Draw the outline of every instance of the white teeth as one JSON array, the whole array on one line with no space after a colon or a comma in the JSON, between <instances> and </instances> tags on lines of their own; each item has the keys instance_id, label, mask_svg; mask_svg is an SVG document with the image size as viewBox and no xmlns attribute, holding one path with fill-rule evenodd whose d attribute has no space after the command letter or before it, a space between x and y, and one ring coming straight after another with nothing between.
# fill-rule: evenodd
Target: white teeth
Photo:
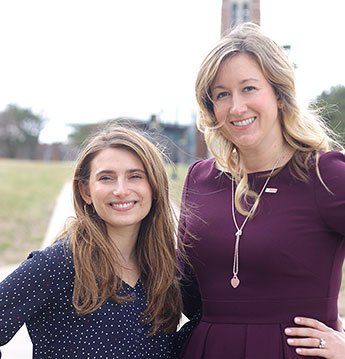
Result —
<instances>
[{"instance_id":1,"label":"white teeth","mask_svg":"<svg viewBox=\"0 0 345 359\"><path fill-rule=\"evenodd\" d=\"M236 121L232 122L235 126L245 126L250 124L254 122L256 118L254 117L240 121Z\"/></svg>"},{"instance_id":2,"label":"white teeth","mask_svg":"<svg viewBox=\"0 0 345 359\"><path fill-rule=\"evenodd\" d=\"M112 203L113 208L114 207L121 208L121 209L130 207L133 203L134 202L127 202L125 203Z\"/></svg>"}]
</instances>

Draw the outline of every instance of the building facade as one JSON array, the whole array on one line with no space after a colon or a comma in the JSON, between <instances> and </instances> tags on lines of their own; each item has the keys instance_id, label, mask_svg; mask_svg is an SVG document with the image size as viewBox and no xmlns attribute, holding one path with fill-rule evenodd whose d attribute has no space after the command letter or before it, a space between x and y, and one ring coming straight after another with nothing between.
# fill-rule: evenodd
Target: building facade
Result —
<instances>
[{"instance_id":1,"label":"building facade","mask_svg":"<svg viewBox=\"0 0 345 359\"><path fill-rule=\"evenodd\" d=\"M71 149L79 147L86 137L103 127L105 127L111 122L115 122L119 125L128 127L142 131L147 135L149 139L161 149L169 160L174 163L182 163L189 164L196 160L195 150L196 146L195 141L194 125L182 125L174 123L161 122L158 116L154 114L147 120L125 117L89 124L70 124L70 126L73 130L69 137L69 142L71 146Z\"/></svg>"},{"instance_id":2,"label":"building facade","mask_svg":"<svg viewBox=\"0 0 345 359\"><path fill-rule=\"evenodd\" d=\"M222 3L221 28L221 34L224 34L228 29L241 23L250 21L255 23L260 24L260 0L223 0Z\"/></svg>"}]
</instances>

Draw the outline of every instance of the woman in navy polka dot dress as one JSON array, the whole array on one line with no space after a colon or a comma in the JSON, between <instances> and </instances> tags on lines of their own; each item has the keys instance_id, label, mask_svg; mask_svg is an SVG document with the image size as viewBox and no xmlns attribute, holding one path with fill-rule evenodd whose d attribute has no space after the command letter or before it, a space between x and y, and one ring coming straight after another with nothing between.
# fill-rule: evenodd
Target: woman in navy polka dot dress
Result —
<instances>
[{"instance_id":1,"label":"woman in navy polka dot dress","mask_svg":"<svg viewBox=\"0 0 345 359\"><path fill-rule=\"evenodd\" d=\"M12 338L22 325L26 323L33 345L33 359L64 358L151 358L174 358L183 340L183 334L175 333L182 309L181 295L177 279L178 275L175 244L174 214L169 201L168 180L161 154L151 142L136 131L127 128L110 126L92 137L85 145L77 162L73 180L73 195L75 215L55 242L44 250L34 252L11 274L0 285L0 345L4 345Z\"/></svg>"}]
</instances>

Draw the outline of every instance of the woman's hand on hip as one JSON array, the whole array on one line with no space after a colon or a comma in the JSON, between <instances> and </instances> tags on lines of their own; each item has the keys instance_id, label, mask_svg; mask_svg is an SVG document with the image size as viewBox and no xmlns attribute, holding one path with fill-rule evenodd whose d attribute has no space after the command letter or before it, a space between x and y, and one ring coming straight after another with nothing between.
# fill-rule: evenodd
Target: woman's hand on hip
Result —
<instances>
[{"instance_id":1,"label":"woman's hand on hip","mask_svg":"<svg viewBox=\"0 0 345 359\"><path fill-rule=\"evenodd\" d=\"M287 341L290 346L296 347L297 354L304 356L316 356L329 359L345 359L345 333L337 331L327 326L321 322L312 318L296 317L294 321L299 327L290 327L285 329L285 334L289 337Z\"/></svg>"}]
</instances>

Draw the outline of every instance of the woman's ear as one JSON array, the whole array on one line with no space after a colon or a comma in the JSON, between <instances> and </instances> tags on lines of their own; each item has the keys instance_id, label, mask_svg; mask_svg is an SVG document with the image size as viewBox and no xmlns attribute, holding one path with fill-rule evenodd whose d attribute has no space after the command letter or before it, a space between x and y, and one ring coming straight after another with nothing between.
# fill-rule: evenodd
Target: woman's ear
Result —
<instances>
[{"instance_id":1,"label":"woman's ear","mask_svg":"<svg viewBox=\"0 0 345 359\"><path fill-rule=\"evenodd\" d=\"M276 93L277 103L278 109L280 109L280 111L283 107L283 102L281 97L279 93Z\"/></svg>"},{"instance_id":2,"label":"woman's ear","mask_svg":"<svg viewBox=\"0 0 345 359\"><path fill-rule=\"evenodd\" d=\"M79 181L78 184L78 188L81 196L86 203L90 205L91 203L92 205L92 199L90 193L88 184L86 184L81 181Z\"/></svg>"}]
</instances>

